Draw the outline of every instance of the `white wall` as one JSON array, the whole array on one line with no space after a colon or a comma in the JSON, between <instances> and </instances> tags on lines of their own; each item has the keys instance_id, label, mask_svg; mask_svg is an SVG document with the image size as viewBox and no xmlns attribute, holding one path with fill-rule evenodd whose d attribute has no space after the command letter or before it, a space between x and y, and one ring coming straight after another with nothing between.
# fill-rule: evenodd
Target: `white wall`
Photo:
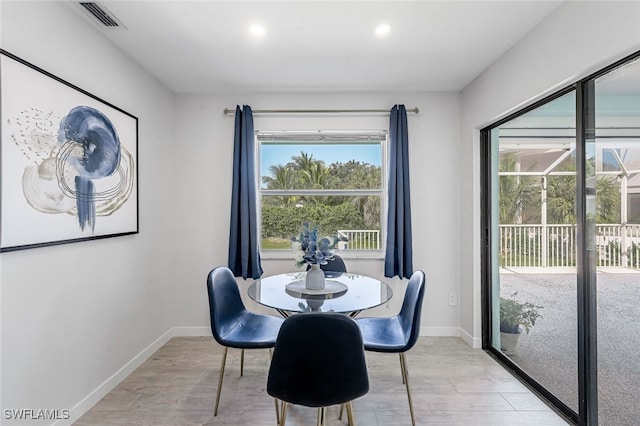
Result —
<instances>
[{"instance_id":1,"label":"white wall","mask_svg":"<svg viewBox=\"0 0 640 426\"><path fill-rule=\"evenodd\" d=\"M461 238L460 242L461 286L461 323L463 335L474 336L474 344L479 345L481 336L480 291L480 216L480 184L479 129L512 111L532 102L633 52L640 49L640 2L618 2L612 1L594 2L573 1L564 3L524 38L462 91L462 145L459 169L462 174L460 184Z\"/></svg>"},{"instance_id":2,"label":"white wall","mask_svg":"<svg viewBox=\"0 0 640 426\"><path fill-rule=\"evenodd\" d=\"M175 153L175 162L191 166L178 169L175 178L180 190L177 197L176 226L184 236L176 244L176 255L180 268L176 270L173 280L182 284L173 296L178 326L208 326L208 312L204 280L211 267L226 264L231 187L234 117L222 115L225 107L235 108L236 104L247 104L256 109L335 108L390 108L395 104L404 103L408 108L419 107L421 113L408 116L413 221L414 269L423 269L427 275L427 287L421 333L432 335L459 335L459 308L448 306L448 293L459 291L459 201L457 193L459 186L459 143L460 103L458 94L444 93L346 93L246 94L238 93L210 96L183 95L176 98L175 143L179 148ZM388 115L370 116L337 115L325 116L269 116L255 114L254 125L258 130L297 130L388 129ZM346 258L349 271L361 272L383 278L383 259L358 260ZM396 279L389 281L397 295L390 304L367 313L388 315L399 310L407 280ZM265 259L262 264L266 275L289 271L294 267L293 259ZM247 300L248 305L255 309L260 308ZM248 282L241 282L240 286L248 286Z\"/></svg>"},{"instance_id":3,"label":"white wall","mask_svg":"<svg viewBox=\"0 0 640 426\"><path fill-rule=\"evenodd\" d=\"M2 2L0 47L84 89L138 117L139 121L139 177L140 231L137 235L12 252L1 254L1 287L2 409L76 409L71 413L74 417L94 403L116 380L102 384L130 362L148 346L174 325L168 314L169 260L175 234L169 219L174 208L172 172L172 97L170 92L118 51L67 4L48 2Z\"/></svg>"}]
</instances>

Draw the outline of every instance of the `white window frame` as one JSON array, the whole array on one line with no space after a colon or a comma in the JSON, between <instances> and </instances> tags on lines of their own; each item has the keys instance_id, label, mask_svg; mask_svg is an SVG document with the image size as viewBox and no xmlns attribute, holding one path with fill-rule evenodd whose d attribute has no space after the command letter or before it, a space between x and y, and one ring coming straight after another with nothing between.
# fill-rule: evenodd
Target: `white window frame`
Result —
<instances>
[{"instance_id":1,"label":"white window frame","mask_svg":"<svg viewBox=\"0 0 640 426\"><path fill-rule=\"evenodd\" d=\"M387 130L359 130L341 131L325 130L303 131L265 131L255 130L255 155L256 161L255 168L257 199L258 235L261 235L262 221L262 197L266 195L271 196L295 195L352 196L367 196L380 195L380 248L376 250L341 250L339 255L343 258L366 258L383 259L385 251L387 226L389 136ZM334 143L343 139L345 144L352 144L359 138L364 142L366 137L368 142L379 139L381 146L381 189L315 190L311 189L281 190L268 190L262 188L260 167L261 163L261 144L269 138L280 141L288 139L292 140L292 144L303 141L321 144L323 140ZM282 259L291 258L291 254L288 250L266 249L260 248L261 258L266 259ZM285 163L291 159L283 159Z\"/></svg>"}]
</instances>

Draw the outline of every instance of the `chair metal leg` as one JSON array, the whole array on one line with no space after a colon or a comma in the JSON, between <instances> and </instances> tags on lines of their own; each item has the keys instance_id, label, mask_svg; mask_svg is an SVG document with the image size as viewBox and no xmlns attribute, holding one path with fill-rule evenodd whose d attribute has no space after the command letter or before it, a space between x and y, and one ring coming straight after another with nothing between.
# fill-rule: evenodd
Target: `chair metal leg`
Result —
<instances>
[{"instance_id":1,"label":"chair metal leg","mask_svg":"<svg viewBox=\"0 0 640 426\"><path fill-rule=\"evenodd\" d=\"M325 426L326 408L327 407L319 407L318 409L317 426Z\"/></svg>"},{"instance_id":2,"label":"chair metal leg","mask_svg":"<svg viewBox=\"0 0 640 426\"><path fill-rule=\"evenodd\" d=\"M224 347L219 377L218 384L217 393L214 412L214 416L217 416L220 397L222 384L223 380L225 366L228 348L229 347Z\"/></svg>"},{"instance_id":3,"label":"chair metal leg","mask_svg":"<svg viewBox=\"0 0 640 426\"><path fill-rule=\"evenodd\" d=\"M399 353L400 367L401 368L402 382L404 384L406 384L405 378L406 374L405 366L402 360L403 353Z\"/></svg>"},{"instance_id":4,"label":"chair metal leg","mask_svg":"<svg viewBox=\"0 0 640 426\"><path fill-rule=\"evenodd\" d=\"M277 398L274 398L275 407L276 415L276 422L278 426L280 423L280 411L279 407L278 400ZM270 361L273 355L273 348L269 348L269 353Z\"/></svg>"},{"instance_id":5,"label":"chair metal leg","mask_svg":"<svg viewBox=\"0 0 640 426\"><path fill-rule=\"evenodd\" d=\"M279 426L285 426L286 412L287 407L287 403L284 401L282 401L282 403L280 413L281 413L280 417L280 421Z\"/></svg>"},{"instance_id":6,"label":"chair metal leg","mask_svg":"<svg viewBox=\"0 0 640 426\"><path fill-rule=\"evenodd\" d=\"M347 412L348 424L350 426L355 426L354 418L353 414L353 410L351 401L346 403Z\"/></svg>"},{"instance_id":7,"label":"chair metal leg","mask_svg":"<svg viewBox=\"0 0 640 426\"><path fill-rule=\"evenodd\" d=\"M241 353L240 368L240 375L242 378L243 374L244 360L245 350L243 349L241 349Z\"/></svg>"},{"instance_id":8,"label":"chair metal leg","mask_svg":"<svg viewBox=\"0 0 640 426\"><path fill-rule=\"evenodd\" d=\"M415 419L412 400L411 392L409 382L409 377L405 353L400 354L401 363L403 366L403 372L404 380L406 387L409 405L411 418L412 422L412 426L415 426Z\"/></svg>"},{"instance_id":9,"label":"chair metal leg","mask_svg":"<svg viewBox=\"0 0 640 426\"><path fill-rule=\"evenodd\" d=\"M276 422L279 426L280 422L280 417L279 404L277 398L274 398L275 407L276 417Z\"/></svg>"}]
</instances>

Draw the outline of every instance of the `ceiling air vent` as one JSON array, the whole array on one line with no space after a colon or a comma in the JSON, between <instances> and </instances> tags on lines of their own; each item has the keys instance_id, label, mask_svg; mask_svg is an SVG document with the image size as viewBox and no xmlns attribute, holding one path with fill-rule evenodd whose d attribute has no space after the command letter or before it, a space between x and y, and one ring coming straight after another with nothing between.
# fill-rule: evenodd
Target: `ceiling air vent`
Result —
<instances>
[{"instance_id":1,"label":"ceiling air vent","mask_svg":"<svg viewBox=\"0 0 640 426\"><path fill-rule=\"evenodd\" d=\"M87 13L99 21L102 26L110 28L125 28L121 21L117 18L103 6L99 5L98 3L92 2L79 2L78 5Z\"/></svg>"}]
</instances>

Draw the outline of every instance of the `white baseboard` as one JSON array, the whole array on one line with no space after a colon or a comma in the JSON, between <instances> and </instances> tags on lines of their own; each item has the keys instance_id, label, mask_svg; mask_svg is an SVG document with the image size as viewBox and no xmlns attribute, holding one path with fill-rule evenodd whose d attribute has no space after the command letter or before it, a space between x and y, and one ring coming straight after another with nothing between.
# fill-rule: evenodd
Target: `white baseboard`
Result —
<instances>
[{"instance_id":1,"label":"white baseboard","mask_svg":"<svg viewBox=\"0 0 640 426\"><path fill-rule=\"evenodd\" d=\"M211 336L211 327L173 327L166 332L144 349L125 365L90 393L71 409L69 419L62 419L53 423L52 426L69 426L76 421L138 367L173 337L180 336Z\"/></svg>"},{"instance_id":2,"label":"white baseboard","mask_svg":"<svg viewBox=\"0 0 640 426\"><path fill-rule=\"evenodd\" d=\"M479 349L482 348L482 342L481 338L477 337L474 337L468 333L463 329L460 329L461 333L460 332L460 337L471 347L475 349Z\"/></svg>"},{"instance_id":3,"label":"white baseboard","mask_svg":"<svg viewBox=\"0 0 640 426\"><path fill-rule=\"evenodd\" d=\"M174 328L167 331L144 349L120 369L91 392L71 409L69 419L62 419L53 423L52 426L70 426L106 395L146 360L169 340L174 336Z\"/></svg>"}]
</instances>

